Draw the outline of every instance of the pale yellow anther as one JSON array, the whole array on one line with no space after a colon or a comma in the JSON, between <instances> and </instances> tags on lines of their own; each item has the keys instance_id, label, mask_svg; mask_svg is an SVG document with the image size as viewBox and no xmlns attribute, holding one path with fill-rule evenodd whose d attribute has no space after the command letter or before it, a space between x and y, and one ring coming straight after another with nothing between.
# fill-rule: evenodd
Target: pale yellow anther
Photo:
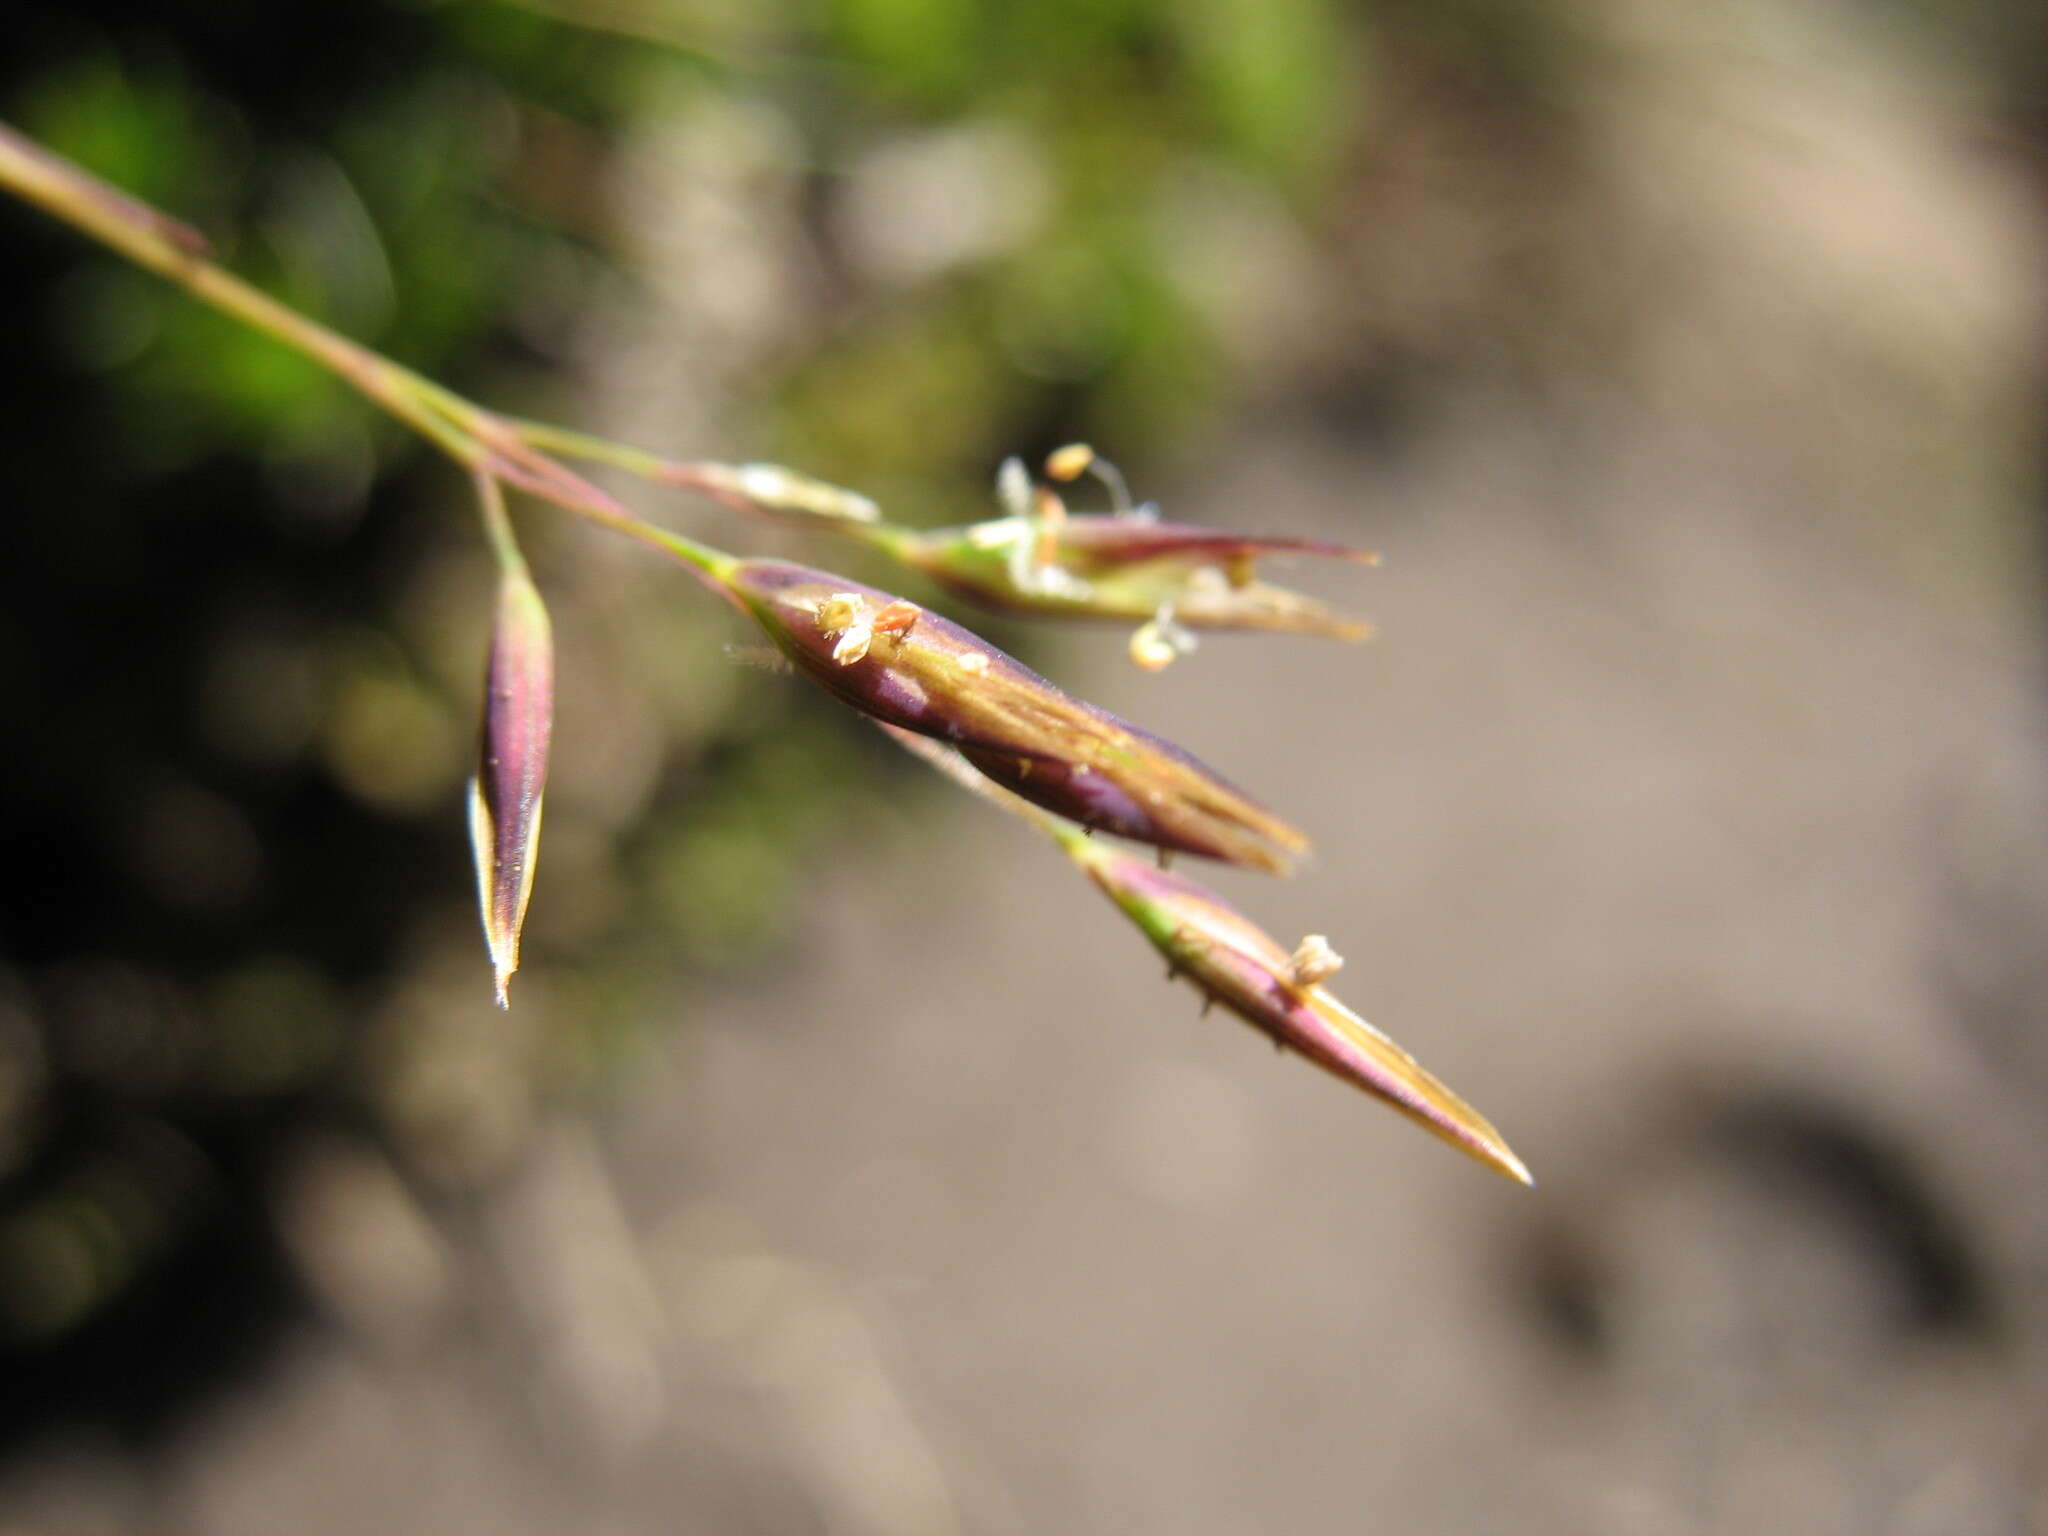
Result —
<instances>
[{"instance_id":1,"label":"pale yellow anther","mask_svg":"<svg viewBox=\"0 0 2048 1536\"><path fill-rule=\"evenodd\" d=\"M839 637L832 653L833 660L842 666L851 665L865 658L873 637L873 616L868 612L866 600L861 593L834 593L819 600L814 609L815 620L822 635Z\"/></svg>"},{"instance_id":2,"label":"pale yellow anther","mask_svg":"<svg viewBox=\"0 0 2048 1536\"><path fill-rule=\"evenodd\" d=\"M1193 651L1197 643L1194 634L1174 620L1172 606L1164 605L1153 619L1140 626L1133 634L1129 646L1129 653L1133 662L1144 670L1153 671L1162 670L1180 656Z\"/></svg>"},{"instance_id":3,"label":"pale yellow anther","mask_svg":"<svg viewBox=\"0 0 2048 1536\"><path fill-rule=\"evenodd\" d=\"M1297 986L1312 987L1338 972L1344 964L1343 958L1332 949L1326 936L1319 934L1312 934L1304 937L1290 959L1290 976Z\"/></svg>"},{"instance_id":4,"label":"pale yellow anther","mask_svg":"<svg viewBox=\"0 0 2048 1536\"><path fill-rule=\"evenodd\" d=\"M1064 482L1073 481L1088 470L1095 461L1095 453L1091 446L1083 443L1064 445L1049 455L1045 462L1045 472L1052 479Z\"/></svg>"},{"instance_id":5,"label":"pale yellow anther","mask_svg":"<svg viewBox=\"0 0 2048 1536\"><path fill-rule=\"evenodd\" d=\"M1134 664L1147 671L1160 671L1170 665L1180 654L1177 648L1162 634L1156 621L1149 621L1133 632L1129 645L1129 655Z\"/></svg>"},{"instance_id":6,"label":"pale yellow anther","mask_svg":"<svg viewBox=\"0 0 2048 1536\"><path fill-rule=\"evenodd\" d=\"M844 592L832 594L818 600L814 608L814 616L820 632L828 636L845 630L863 614L867 603L861 593Z\"/></svg>"},{"instance_id":7,"label":"pale yellow anther","mask_svg":"<svg viewBox=\"0 0 2048 1536\"><path fill-rule=\"evenodd\" d=\"M868 653L874 634L871 624L864 619L847 629L835 645L832 655L833 661L842 666L848 666L863 660Z\"/></svg>"}]
</instances>

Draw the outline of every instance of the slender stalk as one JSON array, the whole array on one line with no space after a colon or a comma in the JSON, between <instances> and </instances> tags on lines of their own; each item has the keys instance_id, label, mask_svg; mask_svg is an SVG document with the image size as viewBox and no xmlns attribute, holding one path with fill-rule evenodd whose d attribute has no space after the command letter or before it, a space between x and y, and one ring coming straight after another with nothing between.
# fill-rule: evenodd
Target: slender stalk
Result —
<instances>
[{"instance_id":1,"label":"slender stalk","mask_svg":"<svg viewBox=\"0 0 2048 1536\"><path fill-rule=\"evenodd\" d=\"M981 774L950 745L878 720L876 726L907 751L921 759L968 792L1029 823L1051 839L1085 868L1096 846L1083 827L1048 812Z\"/></svg>"},{"instance_id":2,"label":"slender stalk","mask_svg":"<svg viewBox=\"0 0 2048 1536\"><path fill-rule=\"evenodd\" d=\"M744 563L740 558L631 516L616 518L595 508L568 506L570 510L590 521L632 538L677 560L699 575L706 585L723 596L735 601L728 585L731 575ZM569 506L565 502L556 501L556 505Z\"/></svg>"},{"instance_id":3,"label":"slender stalk","mask_svg":"<svg viewBox=\"0 0 2048 1536\"><path fill-rule=\"evenodd\" d=\"M501 571L506 577L529 579L528 567L513 531L500 482L483 468L477 468L473 474L485 535Z\"/></svg>"},{"instance_id":4,"label":"slender stalk","mask_svg":"<svg viewBox=\"0 0 2048 1536\"><path fill-rule=\"evenodd\" d=\"M505 418L505 425L530 446L544 451L608 465L647 480L674 482L682 471L695 470L698 466L670 460L651 452L553 424L518 418Z\"/></svg>"},{"instance_id":5,"label":"slender stalk","mask_svg":"<svg viewBox=\"0 0 2048 1536\"><path fill-rule=\"evenodd\" d=\"M278 342L326 369L472 471L484 501L486 527L501 561L519 556L504 515L500 483L516 486L562 509L677 558L720 592L738 558L646 523L593 484L548 457L501 417L273 299L206 258L205 238L0 123L0 187L174 284L207 305Z\"/></svg>"},{"instance_id":6,"label":"slender stalk","mask_svg":"<svg viewBox=\"0 0 2048 1536\"><path fill-rule=\"evenodd\" d=\"M285 306L205 258L205 242L198 234L39 146L0 123L0 186L110 247L134 263L178 285L206 303L322 365L384 409L424 434L461 463L478 463L478 446L462 440L424 404L421 377Z\"/></svg>"},{"instance_id":7,"label":"slender stalk","mask_svg":"<svg viewBox=\"0 0 2048 1536\"><path fill-rule=\"evenodd\" d=\"M766 505L742 488L744 470L722 462L677 460L615 441L549 423L502 417L501 422L531 449L607 465L661 486L695 491L739 512L785 522L795 520L810 528L821 528L858 541L912 567L919 534L913 529L878 519L869 521L853 517L813 517Z\"/></svg>"}]
</instances>

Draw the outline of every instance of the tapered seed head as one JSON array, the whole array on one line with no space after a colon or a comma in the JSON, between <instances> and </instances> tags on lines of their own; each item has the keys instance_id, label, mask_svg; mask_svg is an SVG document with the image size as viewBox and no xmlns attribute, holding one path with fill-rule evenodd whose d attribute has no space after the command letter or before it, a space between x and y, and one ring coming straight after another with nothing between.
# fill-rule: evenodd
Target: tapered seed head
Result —
<instances>
[{"instance_id":1,"label":"tapered seed head","mask_svg":"<svg viewBox=\"0 0 2048 1536\"><path fill-rule=\"evenodd\" d=\"M471 828L477 868L481 914L500 1007L508 1006L509 977L518 969L520 938L532 886L552 728L553 664L550 619L538 592L523 570L501 576L487 665L479 770L471 782Z\"/></svg>"},{"instance_id":2,"label":"tapered seed head","mask_svg":"<svg viewBox=\"0 0 2048 1536\"><path fill-rule=\"evenodd\" d=\"M775 561L744 561L727 578L729 590L801 672L855 708L885 723L951 743L982 773L1025 799L1084 825L1165 848L1283 873L1308 840L1182 749L1058 689L1049 681L964 628L892 595L810 568Z\"/></svg>"},{"instance_id":3,"label":"tapered seed head","mask_svg":"<svg viewBox=\"0 0 2048 1536\"><path fill-rule=\"evenodd\" d=\"M1114 849L1076 839L1067 848L1096 883L1142 929L1175 972L1285 1048L1294 1050L1338 1077L1378 1097L1427 1130L1492 1169L1525 1184L1534 1180L1493 1126L1393 1042L1306 977L1331 974L1336 959L1325 941L1308 940L1292 955L1220 897L1196 883Z\"/></svg>"},{"instance_id":4,"label":"tapered seed head","mask_svg":"<svg viewBox=\"0 0 2048 1536\"><path fill-rule=\"evenodd\" d=\"M1199 628L1282 631L1356 641L1372 635L1372 625L1300 593L1256 579L1256 560L1266 554L1304 554L1374 565L1379 557L1370 552L1320 540L1241 534L1126 515L1067 514L1050 536L1028 515L921 533L903 547L903 556L934 580L965 597L1005 611L1143 622L1167 608L1180 623Z\"/></svg>"}]
</instances>

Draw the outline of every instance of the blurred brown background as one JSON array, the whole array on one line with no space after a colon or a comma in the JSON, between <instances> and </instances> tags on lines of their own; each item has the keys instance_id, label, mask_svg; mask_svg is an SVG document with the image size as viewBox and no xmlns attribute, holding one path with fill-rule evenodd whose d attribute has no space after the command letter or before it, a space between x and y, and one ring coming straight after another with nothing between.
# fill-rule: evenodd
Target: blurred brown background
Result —
<instances>
[{"instance_id":1,"label":"blurred brown background","mask_svg":"<svg viewBox=\"0 0 2048 1536\"><path fill-rule=\"evenodd\" d=\"M980 518L999 457L1089 439L1177 518L1373 544L1383 570L1289 573L1382 625L1369 648L1219 635L1163 676L1129 669L1118 632L984 627L1075 690L1191 747L1314 833L1320 857L1292 883L1213 877L1281 937L1325 930L1351 961L1337 988L1493 1117L1541 1181L1521 1192L1163 984L1152 955L1043 843L920 772L811 690L728 663L737 622L636 548L521 510L556 620L563 686L543 857L512 1012L492 1009L461 820L490 578L460 477L319 377L21 209L0 210L11 514L0 532L0 856L0 1533L1353 1531L2012 1533L2048 1530L2048 1065L2042 645L2048 40L2033 6L1115 0L1114 4L397 2L354 6L29 8L0 68L0 115L204 228L228 262L304 309L490 402L685 455L777 459L869 492L909 523ZM833 547L628 486L647 512L724 545L791 554L932 596Z\"/></svg>"}]
</instances>

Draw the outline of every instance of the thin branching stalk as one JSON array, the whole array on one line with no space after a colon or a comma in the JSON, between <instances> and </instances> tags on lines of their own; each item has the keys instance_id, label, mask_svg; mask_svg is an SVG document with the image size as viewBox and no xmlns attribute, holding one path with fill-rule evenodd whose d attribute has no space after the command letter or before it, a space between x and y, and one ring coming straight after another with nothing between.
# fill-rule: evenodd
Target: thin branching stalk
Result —
<instances>
[{"instance_id":1,"label":"thin branching stalk","mask_svg":"<svg viewBox=\"0 0 2048 1536\"><path fill-rule=\"evenodd\" d=\"M455 430L428 406L424 378L281 304L206 258L207 243L197 232L140 203L0 123L0 185L218 310L323 366L466 465L481 462L481 446Z\"/></svg>"},{"instance_id":2,"label":"thin branching stalk","mask_svg":"<svg viewBox=\"0 0 2048 1536\"><path fill-rule=\"evenodd\" d=\"M488 544L503 577L524 580L529 578L528 566L513 530L500 483L480 467L473 476L478 497L480 516Z\"/></svg>"},{"instance_id":3,"label":"thin branching stalk","mask_svg":"<svg viewBox=\"0 0 2048 1536\"><path fill-rule=\"evenodd\" d=\"M500 1005L506 1004L533 880L552 733L554 676L552 625L510 522L504 491L512 488L669 555L757 622L798 670L879 723L914 753L1048 835L1141 929L1178 974L1281 1044L1368 1091L1497 1171L1526 1182L1528 1173L1486 1120L1319 985L1342 961L1315 935L1290 955L1213 893L1163 869L1172 849L1283 873L1308 840L1182 750L1063 692L966 629L905 600L809 567L737 557L646 522L557 457L577 458L706 495L743 512L832 527L974 597L1035 612L1144 618L1132 656L1151 666L1186 648L1174 615L1219 626L1285 628L1359 639L1368 628L1251 577L1257 554L1288 550L1372 561L1372 555L1314 541L1231 534L1162 524L1133 510L1119 476L1106 471L1118 510L1074 524L1050 484L1033 490L1020 464L1006 465L1011 515L992 523L923 533L887 523L869 498L776 466L681 462L557 426L506 419L297 312L215 264L201 235L0 124L0 191L8 191L333 374L469 470L499 576L471 815L480 907ZM1092 450L1073 444L1047 460L1048 476L1063 483L1096 465ZM1160 869L1087 835L1103 829L1159 849Z\"/></svg>"},{"instance_id":4,"label":"thin branching stalk","mask_svg":"<svg viewBox=\"0 0 2048 1536\"><path fill-rule=\"evenodd\" d=\"M736 558L638 519L623 504L532 445L502 417L273 299L209 259L203 235L130 197L0 122L0 186L177 286L201 302L276 341L332 373L380 408L415 430L480 479L511 486L678 559L717 589Z\"/></svg>"}]
</instances>

